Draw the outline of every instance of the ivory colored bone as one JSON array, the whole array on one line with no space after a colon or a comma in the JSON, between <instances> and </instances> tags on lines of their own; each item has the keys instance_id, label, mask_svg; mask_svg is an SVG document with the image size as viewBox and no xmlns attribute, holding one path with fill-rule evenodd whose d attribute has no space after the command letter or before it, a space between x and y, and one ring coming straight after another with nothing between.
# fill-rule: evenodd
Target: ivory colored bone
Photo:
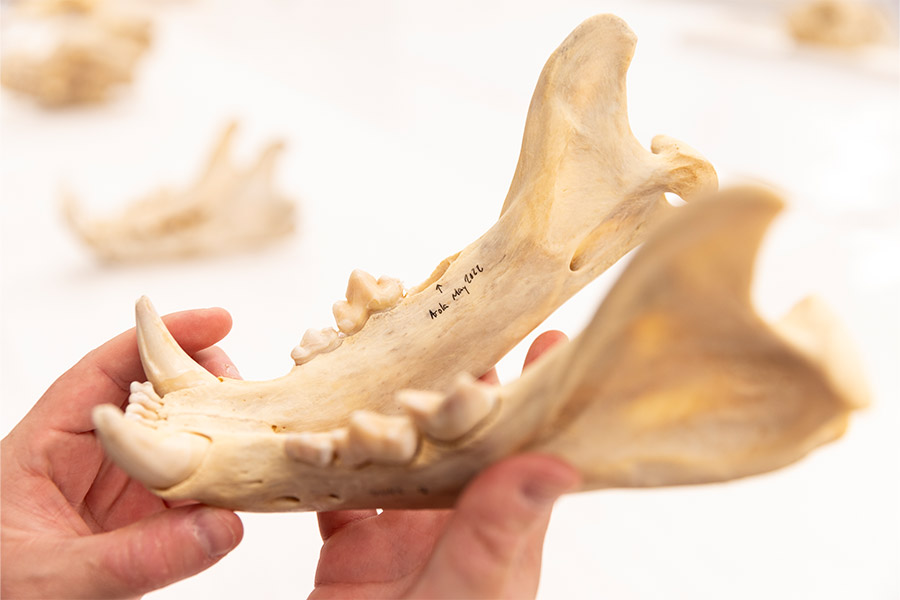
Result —
<instances>
[{"instance_id":1,"label":"ivory colored bone","mask_svg":"<svg viewBox=\"0 0 900 600\"><path fill-rule=\"evenodd\" d=\"M780 334L761 321L748 302L752 259L761 234L781 203L757 190L732 192L695 208L671 208L663 194L672 190L690 199L716 187L713 169L685 144L659 136L646 152L631 135L625 112L624 77L636 40L625 24L613 16L597 16L580 25L550 58L540 77L528 115L519 163L498 222L480 238L440 264L433 274L388 309L371 315L362 327L331 352L320 354L273 381L218 381L164 391L155 430L130 421L162 445L170 434L190 435L207 441L200 464L192 471L179 467L163 487L145 478L146 472L166 472L164 458L116 433L124 421L97 419L97 427L110 453L124 469L167 499L192 499L242 510L322 510L369 507L433 507L450 505L466 482L486 465L515 451L538 450L557 453L583 470L586 488L680 484L727 480L783 466L842 433L850 411L865 404L865 393L851 354L841 345L809 354L802 339L840 340L832 319L802 308ZM458 441L439 441L416 428L416 449L408 464L384 464L351 449L356 410L397 418L405 412L395 393L404 389L447 391L459 373L482 374L573 293L654 232L581 337L540 359L520 380L498 390L495 409ZM299 460L292 447L302 433L330 434L338 459ZM139 327L156 327L157 317L148 303L137 304ZM161 366L172 345L162 341L147 351ZM178 373L147 375L168 382ZM804 331L803 322L815 323L813 332Z\"/></svg>"},{"instance_id":2,"label":"ivory colored bone","mask_svg":"<svg viewBox=\"0 0 900 600\"><path fill-rule=\"evenodd\" d=\"M283 148L280 142L273 143L264 149L256 163L247 168L236 168L229 157L237 123L231 123L223 132L202 175L197 182L181 191L160 190L128 207L121 213L106 219L88 219L73 196L65 195L63 205L64 215L71 228L101 259L113 262L168 260L210 254L218 254L265 245L294 230L294 204L275 191L272 180L275 163Z\"/></svg>"},{"instance_id":3,"label":"ivory colored bone","mask_svg":"<svg viewBox=\"0 0 900 600\"><path fill-rule=\"evenodd\" d=\"M755 314L749 299L754 257L763 232L782 205L778 198L758 189L738 189L681 209L636 255L584 331L577 338L544 354L520 379L496 390L497 408L459 443L440 443L400 420L399 435L380 423L399 418L355 411L348 424L319 435L330 435L342 461L300 459L292 448L297 434L246 433L229 426L207 436L213 441L203 453L203 465L171 488L156 491L167 498L197 498L204 502L248 510L321 510L364 507L415 508L450 506L467 481L490 463L515 452L536 451L558 455L581 470L585 489L692 484L723 481L783 467L842 434L851 412L868 404L866 386L843 331L818 301L803 300L778 326L770 327ZM165 433L148 429L137 442L101 435L112 455L132 475L148 482L147 471L166 473L145 440L154 437L167 449ZM102 406L95 417L98 430L120 431L114 407ZM189 388L190 393L216 389L215 385ZM175 456L195 460L196 449ZM396 452L383 447L400 439Z\"/></svg>"},{"instance_id":4,"label":"ivory colored bone","mask_svg":"<svg viewBox=\"0 0 900 600\"><path fill-rule=\"evenodd\" d=\"M54 107L104 101L115 87L130 83L139 60L151 44L151 21L132 8L123 9L120 3L79 1L73 2L33 1L22 3L10 12L4 35L0 81L6 87L31 96L46 107Z\"/></svg>"}]
</instances>

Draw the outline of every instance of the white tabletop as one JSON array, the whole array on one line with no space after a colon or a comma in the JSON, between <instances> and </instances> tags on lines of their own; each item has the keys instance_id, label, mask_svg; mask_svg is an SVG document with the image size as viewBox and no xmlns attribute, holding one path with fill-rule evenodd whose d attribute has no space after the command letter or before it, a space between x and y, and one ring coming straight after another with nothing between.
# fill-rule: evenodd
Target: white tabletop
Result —
<instances>
[{"instance_id":1,"label":"white tabletop","mask_svg":"<svg viewBox=\"0 0 900 600\"><path fill-rule=\"evenodd\" d=\"M132 85L101 106L52 112L2 91L2 197L2 335L2 433L7 433L55 378L92 348L132 325L134 299L147 293L162 312L215 305L231 310L235 328L222 345L248 379L283 375L293 363L288 354L306 328L331 325L330 304L341 297L352 268L399 277L411 285L425 278L440 259L459 250L487 229L498 214L515 166L528 102L544 60L579 22L597 12L615 12L629 23L640 39L628 79L632 129L645 146L657 132L680 138L702 151L718 169L722 183L762 180L782 191L791 208L774 226L761 254L754 297L762 315L775 319L806 293L818 293L840 314L856 340L873 390L874 406L854 418L845 437L785 470L728 484L660 490L593 492L566 497L559 503L547 538L540 598L883 598L900 596L900 481L898 414L900 358L900 180L900 81L895 47L853 55L798 48L788 40L774 11L741 9L747 3L605 2L462 2L295 3L283 0L159 3L154 42ZM259 252L163 265L101 266L64 226L58 208L59 188L65 184L98 214L132 201L159 187L184 185L194 176L219 129L231 118L239 118L238 155L248 158L276 136L289 142L277 176L280 188L298 201L302 217L296 236ZM295 598L311 591L319 543L313 514L247 514L243 544L210 571L152 594L150 598ZM620 270L619 264L563 307L543 326L578 333ZM514 377L532 335L500 365L502 379Z\"/></svg>"}]
</instances>

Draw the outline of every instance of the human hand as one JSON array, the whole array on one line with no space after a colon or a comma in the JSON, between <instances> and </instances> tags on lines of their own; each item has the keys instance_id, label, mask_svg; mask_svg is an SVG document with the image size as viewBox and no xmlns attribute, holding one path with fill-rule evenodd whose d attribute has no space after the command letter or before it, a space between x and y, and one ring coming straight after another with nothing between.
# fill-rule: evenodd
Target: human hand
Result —
<instances>
[{"instance_id":1,"label":"human hand","mask_svg":"<svg viewBox=\"0 0 900 600\"><path fill-rule=\"evenodd\" d=\"M0 594L4 597L66 598L71 597L113 598L136 596L178 581L210 567L238 544L244 534L239 518L231 511L198 505L171 506L129 477L107 459L93 431L92 407L108 402L123 408L127 401L131 381L145 378L137 350L135 333L133 329L96 348L52 385L24 418L2 441L2 498L0 516L2 527L2 572ZM212 346L231 329L230 315L220 308L175 313L163 320L184 349L214 374L236 377L238 372L220 349Z\"/></svg>"},{"instance_id":2,"label":"human hand","mask_svg":"<svg viewBox=\"0 0 900 600\"><path fill-rule=\"evenodd\" d=\"M319 526L323 541L312 598L516 598L535 597L539 580L542 547L553 503L559 495L576 487L580 476L572 467L553 457L533 454L513 457L497 463L484 471L469 484L452 510L387 510L378 515L375 510L340 511L319 513ZM539 336L532 345L525 360L526 367L551 346L566 339L562 332L550 331ZM481 379L493 383L498 383L493 371Z\"/></svg>"}]
</instances>

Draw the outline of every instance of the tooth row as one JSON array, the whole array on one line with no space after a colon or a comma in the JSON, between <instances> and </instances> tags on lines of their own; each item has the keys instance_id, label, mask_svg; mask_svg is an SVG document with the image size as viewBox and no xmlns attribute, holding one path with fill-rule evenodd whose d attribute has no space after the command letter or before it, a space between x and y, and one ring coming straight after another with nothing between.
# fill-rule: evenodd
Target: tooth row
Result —
<instances>
[{"instance_id":1,"label":"tooth row","mask_svg":"<svg viewBox=\"0 0 900 600\"><path fill-rule=\"evenodd\" d=\"M138 382L136 381L131 383L130 388L129 402L124 415L129 418L145 422L154 422L159 420L158 412L162 405L162 401L159 395L154 390L152 383L148 382Z\"/></svg>"},{"instance_id":2,"label":"tooth row","mask_svg":"<svg viewBox=\"0 0 900 600\"><path fill-rule=\"evenodd\" d=\"M343 338L337 331L331 328L317 329L308 329L304 334L299 345L292 350L291 355L296 365L300 365L310 361L317 355L333 351L341 345Z\"/></svg>"},{"instance_id":3,"label":"tooth row","mask_svg":"<svg viewBox=\"0 0 900 600\"><path fill-rule=\"evenodd\" d=\"M455 380L450 392L446 394L422 390L400 390L397 394L397 399L411 416L420 430L431 438L444 442L452 441L458 439L473 429L490 414L497 402L497 395L495 387L479 382L467 373L460 373Z\"/></svg>"},{"instance_id":4,"label":"tooth row","mask_svg":"<svg viewBox=\"0 0 900 600\"><path fill-rule=\"evenodd\" d=\"M368 463L394 465L403 465L413 460L418 448L418 430L437 441L448 442L458 439L476 427L491 413L498 401L496 388L478 381L466 373L460 373L448 393L418 390L402 390L397 393L397 399L407 411L408 415L390 416L366 410L353 411L347 426L324 432L308 432L285 435L285 452L289 458L319 467L329 466L337 459L345 466L358 466Z\"/></svg>"},{"instance_id":5,"label":"tooth row","mask_svg":"<svg viewBox=\"0 0 900 600\"><path fill-rule=\"evenodd\" d=\"M418 445L418 436L411 419L407 415L389 416L359 409L351 414L348 426L325 432L288 434L285 441L285 452L291 459L321 467L329 465L337 458L344 466L357 466L367 463L397 465L408 464L415 455Z\"/></svg>"},{"instance_id":6,"label":"tooth row","mask_svg":"<svg viewBox=\"0 0 900 600\"><path fill-rule=\"evenodd\" d=\"M352 335L361 329L372 313L387 310L399 303L403 296L403 290L402 283L397 279L382 277L377 280L371 275L361 270L357 269L351 273L346 293L346 299L335 303L333 307L334 316L339 330L346 335Z\"/></svg>"}]
</instances>

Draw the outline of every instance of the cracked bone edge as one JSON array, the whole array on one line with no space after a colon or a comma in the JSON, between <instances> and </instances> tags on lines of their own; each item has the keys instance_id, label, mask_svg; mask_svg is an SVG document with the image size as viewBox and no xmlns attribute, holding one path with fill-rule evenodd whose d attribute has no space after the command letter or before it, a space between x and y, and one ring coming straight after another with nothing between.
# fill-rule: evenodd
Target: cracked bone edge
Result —
<instances>
[{"instance_id":1,"label":"cracked bone edge","mask_svg":"<svg viewBox=\"0 0 900 600\"><path fill-rule=\"evenodd\" d=\"M291 353L292 358L298 366L310 361L317 355L333 351L341 345L343 339L338 332L331 328L324 328L322 329L308 329L304 334L299 345L294 348Z\"/></svg>"},{"instance_id":2,"label":"cracked bone edge","mask_svg":"<svg viewBox=\"0 0 900 600\"><path fill-rule=\"evenodd\" d=\"M165 489L182 481L197 469L211 441L203 436L186 432L162 433L133 420L126 419L122 412L112 405L106 404L95 407L92 415L98 436L112 459L132 477L152 489Z\"/></svg>"},{"instance_id":3,"label":"cracked bone edge","mask_svg":"<svg viewBox=\"0 0 900 600\"><path fill-rule=\"evenodd\" d=\"M94 219L87 215L74 195L66 189L62 195L62 213L69 227L101 260L112 262L171 260L204 255L229 253L271 243L293 231L296 210L293 202L280 195L273 186L274 167L283 150L283 144L277 142L265 147L255 165L241 169L230 159L232 142L238 125L233 121L221 133L200 175L194 183L179 190L160 189L131 204L119 213L106 218Z\"/></svg>"},{"instance_id":4,"label":"cracked bone edge","mask_svg":"<svg viewBox=\"0 0 900 600\"><path fill-rule=\"evenodd\" d=\"M350 275L346 292L346 300L339 301L334 304L333 311L338 328L343 333L351 335L361 330L372 313L387 310L396 305L403 298L403 286L399 280L387 277L381 277L377 280L370 274L360 269L355 269Z\"/></svg>"},{"instance_id":5,"label":"cracked bone edge","mask_svg":"<svg viewBox=\"0 0 900 600\"><path fill-rule=\"evenodd\" d=\"M310 465L322 467L332 464L335 454L335 435L331 432L303 432L294 434L286 434L285 439L285 452L290 459L300 461Z\"/></svg>"},{"instance_id":6,"label":"cracked bone edge","mask_svg":"<svg viewBox=\"0 0 900 600\"><path fill-rule=\"evenodd\" d=\"M409 463L414 457L418 447L418 436L412 420L406 415L386 415L366 410L357 410L351 414L347 427L337 429L332 432L337 456L344 466L359 466L368 462L385 465L400 465Z\"/></svg>"},{"instance_id":7,"label":"cracked bone edge","mask_svg":"<svg viewBox=\"0 0 900 600\"><path fill-rule=\"evenodd\" d=\"M191 358L187 354L177 343L158 315L149 299L145 296L138 300L135 311L138 349L145 373L157 394L161 397L174 390L220 382L217 378Z\"/></svg>"},{"instance_id":8,"label":"cracked bone edge","mask_svg":"<svg viewBox=\"0 0 900 600\"><path fill-rule=\"evenodd\" d=\"M418 428L431 438L444 442L450 442L460 438L472 430L490 414L497 402L497 392L493 387L477 381L469 373L459 373L450 393L445 394L424 390L400 390L397 394L397 398L400 403L413 418Z\"/></svg>"}]
</instances>

